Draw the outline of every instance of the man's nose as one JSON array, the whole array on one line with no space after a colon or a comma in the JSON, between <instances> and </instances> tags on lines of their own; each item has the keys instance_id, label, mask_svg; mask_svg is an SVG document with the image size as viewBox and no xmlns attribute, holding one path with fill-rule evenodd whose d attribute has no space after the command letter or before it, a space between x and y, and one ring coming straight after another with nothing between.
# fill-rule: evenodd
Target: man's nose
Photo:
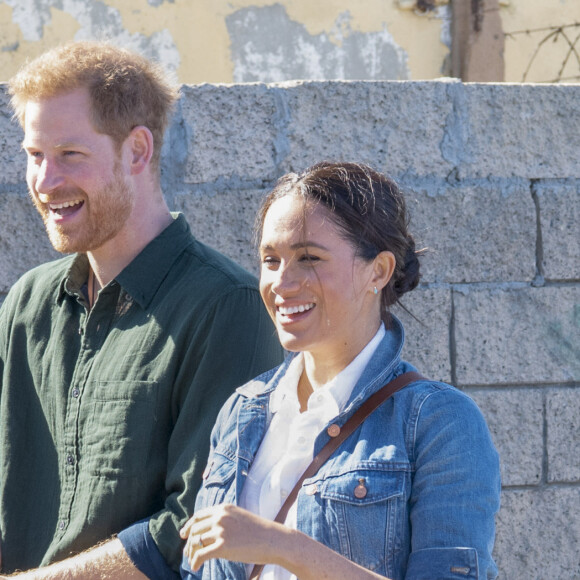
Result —
<instances>
[{"instance_id":1,"label":"man's nose","mask_svg":"<svg viewBox=\"0 0 580 580\"><path fill-rule=\"evenodd\" d=\"M36 167L36 171L33 170L32 181L34 188L39 194L49 194L64 183L64 178L62 172L59 168L57 163L44 159L40 165Z\"/></svg>"}]
</instances>

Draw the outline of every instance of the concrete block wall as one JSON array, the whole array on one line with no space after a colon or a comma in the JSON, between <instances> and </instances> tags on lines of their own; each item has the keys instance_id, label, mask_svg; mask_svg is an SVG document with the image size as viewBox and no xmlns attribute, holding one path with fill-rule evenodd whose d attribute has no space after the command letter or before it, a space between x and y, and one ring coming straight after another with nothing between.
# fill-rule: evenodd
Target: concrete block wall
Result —
<instances>
[{"instance_id":1,"label":"concrete block wall","mask_svg":"<svg viewBox=\"0 0 580 580\"><path fill-rule=\"evenodd\" d=\"M498 517L495 553L502 579L580 579L580 355L580 225L580 85L479 85L447 80L425 82L299 82L270 85L260 84L183 86L183 96L167 136L163 153L162 184L171 208L185 212L197 236L257 272L250 230L261 195L284 173L323 159L364 161L396 178L405 188L418 243L431 249L424 260L422 285L404 303L420 322L400 311L407 330L405 356L426 374L455 384L475 399L486 417L500 455L503 482L502 507ZM19 145L23 134L11 119L4 92L0 92L0 300L23 271L55 256L27 196L24 183L25 161Z\"/></svg>"}]
</instances>

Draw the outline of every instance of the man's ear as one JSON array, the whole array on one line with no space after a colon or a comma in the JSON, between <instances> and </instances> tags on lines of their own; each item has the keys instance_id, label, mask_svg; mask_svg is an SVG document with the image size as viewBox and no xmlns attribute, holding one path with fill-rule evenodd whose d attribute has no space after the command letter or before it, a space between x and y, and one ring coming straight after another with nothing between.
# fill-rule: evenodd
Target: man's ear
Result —
<instances>
[{"instance_id":1,"label":"man's ear","mask_svg":"<svg viewBox=\"0 0 580 580\"><path fill-rule=\"evenodd\" d=\"M396 265L396 260L394 254L389 251L382 251L375 257L373 267L373 275L372 282L373 286L377 288L379 292L385 287L386 287L392 276Z\"/></svg>"},{"instance_id":2,"label":"man's ear","mask_svg":"<svg viewBox=\"0 0 580 580\"><path fill-rule=\"evenodd\" d=\"M136 175L142 173L145 168L149 165L153 154L154 147L153 140L153 136L150 130L144 126L136 126L130 133L125 142L129 157L131 175Z\"/></svg>"}]
</instances>

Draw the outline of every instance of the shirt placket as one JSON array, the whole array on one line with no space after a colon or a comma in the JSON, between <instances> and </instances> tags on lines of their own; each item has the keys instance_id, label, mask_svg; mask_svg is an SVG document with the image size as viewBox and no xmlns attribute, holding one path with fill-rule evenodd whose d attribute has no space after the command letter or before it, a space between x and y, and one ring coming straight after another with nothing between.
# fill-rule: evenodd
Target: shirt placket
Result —
<instances>
[{"instance_id":1,"label":"shirt placket","mask_svg":"<svg viewBox=\"0 0 580 580\"><path fill-rule=\"evenodd\" d=\"M80 442L82 435L79 431L80 417L83 412L87 412L88 402L84 396L86 384L90 381L93 367L106 339L115 311L116 300L119 292L117 284L113 282L100 292L98 299L88 313L81 317L78 331L81 336L81 345L69 391L63 428L64 429L63 446L60 450L61 464L61 499L55 540L56 544L65 536L71 524L71 517L73 505L79 493L79 468L83 459L80 452Z\"/></svg>"}]
</instances>

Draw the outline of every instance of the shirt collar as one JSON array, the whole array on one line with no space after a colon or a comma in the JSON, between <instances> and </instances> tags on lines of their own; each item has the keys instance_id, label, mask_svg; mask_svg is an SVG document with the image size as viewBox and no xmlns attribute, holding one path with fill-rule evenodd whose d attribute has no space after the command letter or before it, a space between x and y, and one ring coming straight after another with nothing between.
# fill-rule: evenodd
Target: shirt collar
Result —
<instances>
[{"instance_id":1,"label":"shirt collar","mask_svg":"<svg viewBox=\"0 0 580 580\"><path fill-rule=\"evenodd\" d=\"M340 410L342 411L351 395L354 387L364 371L378 346L385 335L386 331L383 323L381 323L378 330L374 336L352 362L327 384L324 388L328 388L336 401Z\"/></svg>"},{"instance_id":2,"label":"shirt collar","mask_svg":"<svg viewBox=\"0 0 580 580\"><path fill-rule=\"evenodd\" d=\"M59 304L66 293L72 296L80 296L82 286L86 283L89 269L89 263L86 254L76 254L70 257L72 261L71 261L70 265L57 288L56 300Z\"/></svg>"},{"instance_id":3,"label":"shirt collar","mask_svg":"<svg viewBox=\"0 0 580 580\"><path fill-rule=\"evenodd\" d=\"M336 404L337 413L343 410L357 382L373 355L376 349L387 332L382 322L374 336L352 362L330 381L318 390L317 394L323 394L325 399ZM273 414L279 411L283 405L291 405L298 408L297 385L304 368L304 361L303 354L299 353L290 363L286 372L278 384L270 399L270 409Z\"/></svg>"},{"instance_id":4,"label":"shirt collar","mask_svg":"<svg viewBox=\"0 0 580 580\"><path fill-rule=\"evenodd\" d=\"M297 386L304 367L304 358L302 353L298 353L291 361L286 371L280 380L276 388L273 392L270 398L270 411L275 414L285 405L290 405L294 408L299 409L299 405L297 393Z\"/></svg>"},{"instance_id":5,"label":"shirt collar","mask_svg":"<svg viewBox=\"0 0 580 580\"><path fill-rule=\"evenodd\" d=\"M147 308L160 286L175 262L184 249L193 242L193 237L185 217L181 214L174 213L172 223L147 245L117 276L115 280L143 309ZM82 286L87 280L89 265L86 254L77 254L65 276L59 285L57 299L61 300L65 292L72 295L79 294Z\"/></svg>"}]
</instances>

